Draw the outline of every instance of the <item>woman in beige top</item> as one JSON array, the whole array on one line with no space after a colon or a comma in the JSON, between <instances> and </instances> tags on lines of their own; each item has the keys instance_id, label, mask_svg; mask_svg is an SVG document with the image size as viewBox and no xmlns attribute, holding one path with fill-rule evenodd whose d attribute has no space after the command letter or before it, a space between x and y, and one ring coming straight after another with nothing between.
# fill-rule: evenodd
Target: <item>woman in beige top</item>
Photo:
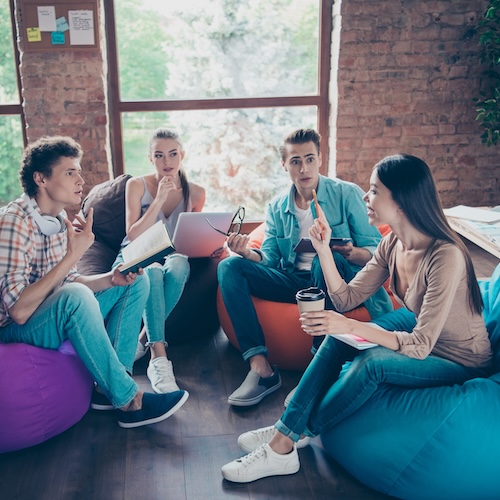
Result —
<instances>
[{"instance_id":1,"label":"woman in beige top","mask_svg":"<svg viewBox=\"0 0 500 500\"><path fill-rule=\"evenodd\" d=\"M353 334L379 345L371 349L359 350L338 339L328 335L305 372L281 419L273 426L242 434L237 442L249 454L224 466L222 470L223 477L234 482L249 482L266 476L294 474L300 467L296 449L307 444L310 436L315 436L327 431L364 404L382 383L409 388L417 388L460 384L469 379L488 374L492 356L491 348L482 314L483 304L470 256L461 239L449 226L443 213L431 172L426 163L414 156L396 155L385 158L375 166L370 181L370 188L364 198L371 225L389 224L393 232L382 240L372 258L350 283L346 284L338 272L328 245L331 231L321 210L309 233L318 254L332 302L338 311L347 311L360 304L380 287L389 276L393 294L406 307L390 313L371 323L363 323L329 310L302 314L300 319L305 333L314 336L328 334ZM339 377L343 364L352 360L350 368Z\"/></svg>"}]
</instances>

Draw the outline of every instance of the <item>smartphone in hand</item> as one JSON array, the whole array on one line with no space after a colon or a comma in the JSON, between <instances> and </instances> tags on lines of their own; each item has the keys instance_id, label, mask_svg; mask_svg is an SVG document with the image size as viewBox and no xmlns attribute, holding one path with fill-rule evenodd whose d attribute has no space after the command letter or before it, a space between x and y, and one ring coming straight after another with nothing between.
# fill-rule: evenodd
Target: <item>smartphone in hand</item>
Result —
<instances>
[{"instance_id":1,"label":"smartphone in hand","mask_svg":"<svg viewBox=\"0 0 500 500\"><path fill-rule=\"evenodd\" d=\"M311 252L316 252L313 246L310 238L302 238L299 242L293 249L296 253ZM350 238L331 238L329 246L332 247L338 245L346 245L353 240Z\"/></svg>"}]
</instances>

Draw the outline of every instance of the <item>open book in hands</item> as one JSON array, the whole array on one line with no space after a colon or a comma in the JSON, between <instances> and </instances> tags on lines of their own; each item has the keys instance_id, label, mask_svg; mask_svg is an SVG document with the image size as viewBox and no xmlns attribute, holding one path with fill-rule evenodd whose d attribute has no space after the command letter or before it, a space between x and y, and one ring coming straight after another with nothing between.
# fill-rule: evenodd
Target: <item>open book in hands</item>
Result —
<instances>
[{"instance_id":1,"label":"open book in hands","mask_svg":"<svg viewBox=\"0 0 500 500\"><path fill-rule=\"evenodd\" d=\"M167 230L163 222L159 221L152 226L138 237L121 250L124 262L118 267L122 274L126 274L130 272L136 272L140 268L144 268L155 262L162 262L166 256L175 251L175 248L171 240Z\"/></svg>"}]
</instances>

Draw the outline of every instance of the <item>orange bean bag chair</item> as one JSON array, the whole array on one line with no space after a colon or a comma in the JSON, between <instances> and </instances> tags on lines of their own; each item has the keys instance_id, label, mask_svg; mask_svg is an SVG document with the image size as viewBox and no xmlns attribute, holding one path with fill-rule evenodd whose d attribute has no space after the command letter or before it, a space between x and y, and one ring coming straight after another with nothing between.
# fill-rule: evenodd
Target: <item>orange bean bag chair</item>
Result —
<instances>
[{"instance_id":1,"label":"orange bean bag chair","mask_svg":"<svg viewBox=\"0 0 500 500\"><path fill-rule=\"evenodd\" d=\"M312 346L312 338L303 332L300 325L298 305L294 304L275 302L252 297L253 302L266 340L266 346L268 350L268 358L271 364L275 364L283 370L304 370L312 358L311 350ZM231 344L239 350L238 342L232 324L225 307L219 288L217 294L217 310L220 323ZM250 233L250 241L249 245L253 248L260 248L264 237L264 222ZM344 314L348 317L363 321L371 321L370 315L364 306L360 306ZM385 286L396 310L400 305L395 300L386 283ZM379 229L384 237L390 231L390 227L380 225Z\"/></svg>"}]
</instances>

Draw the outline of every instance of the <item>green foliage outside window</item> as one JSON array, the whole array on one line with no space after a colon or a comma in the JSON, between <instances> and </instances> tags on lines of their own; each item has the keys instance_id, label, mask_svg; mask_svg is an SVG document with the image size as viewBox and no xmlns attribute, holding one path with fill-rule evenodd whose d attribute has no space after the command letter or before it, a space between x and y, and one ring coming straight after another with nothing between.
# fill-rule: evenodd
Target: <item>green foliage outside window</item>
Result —
<instances>
[{"instance_id":1,"label":"green foliage outside window","mask_svg":"<svg viewBox=\"0 0 500 500\"><path fill-rule=\"evenodd\" d=\"M19 195L22 190L18 178L18 173L23 146L23 140L20 115L1 115L1 107L0 110L0 207ZM9 2L5 0L0 0L0 105L7 104L19 103L13 46L12 45L12 34Z\"/></svg>"},{"instance_id":2,"label":"green foliage outside window","mask_svg":"<svg viewBox=\"0 0 500 500\"><path fill-rule=\"evenodd\" d=\"M312 95L317 94L318 68L319 0L211 0L209 9L204 2L185 0L180 4L158 2L154 0L115 0L121 100L163 100L272 97L277 96ZM189 178L207 188L206 210L233 210L244 204L250 219L262 218L268 201L276 194L289 185L289 178L280 165L278 147L284 135L299 127L317 127L317 111L315 107L282 107L163 112L123 113L122 118L125 161L125 171L133 175L143 175L153 169L147 158L148 139L153 130L159 126L176 128L180 133L186 152L184 164Z\"/></svg>"},{"instance_id":3,"label":"green foliage outside window","mask_svg":"<svg viewBox=\"0 0 500 500\"><path fill-rule=\"evenodd\" d=\"M167 61L168 57L168 39L164 39L162 27L155 12L147 8L142 2L135 0L115 0L116 20L119 48L120 88L121 99L125 101L141 100L164 95L165 91L165 83L168 77Z\"/></svg>"},{"instance_id":4,"label":"green foliage outside window","mask_svg":"<svg viewBox=\"0 0 500 500\"><path fill-rule=\"evenodd\" d=\"M475 98L477 118L483 131L481 135L481 141L488 146L495 145L500 141L500 73L498 69L500 62L500 0L491 0L482 20L480 21L478 29L480 37L479 41L481 48L481 62L487 66L484 76L490 87L486 90L480 90L480 98Z\"/></svg>"},{"instance_id":5,"label":"green foliage outside window","mask_svg":"<svg viewBox=\"0 0 500 500\"><path fill-rule=\"evenodd\" d=\"M21 119L17 116L0 116L0 206L3 206L21 194L22 190L18 176L18 174L23 147L21 124Z\"/></svg>"}]
</instances>

